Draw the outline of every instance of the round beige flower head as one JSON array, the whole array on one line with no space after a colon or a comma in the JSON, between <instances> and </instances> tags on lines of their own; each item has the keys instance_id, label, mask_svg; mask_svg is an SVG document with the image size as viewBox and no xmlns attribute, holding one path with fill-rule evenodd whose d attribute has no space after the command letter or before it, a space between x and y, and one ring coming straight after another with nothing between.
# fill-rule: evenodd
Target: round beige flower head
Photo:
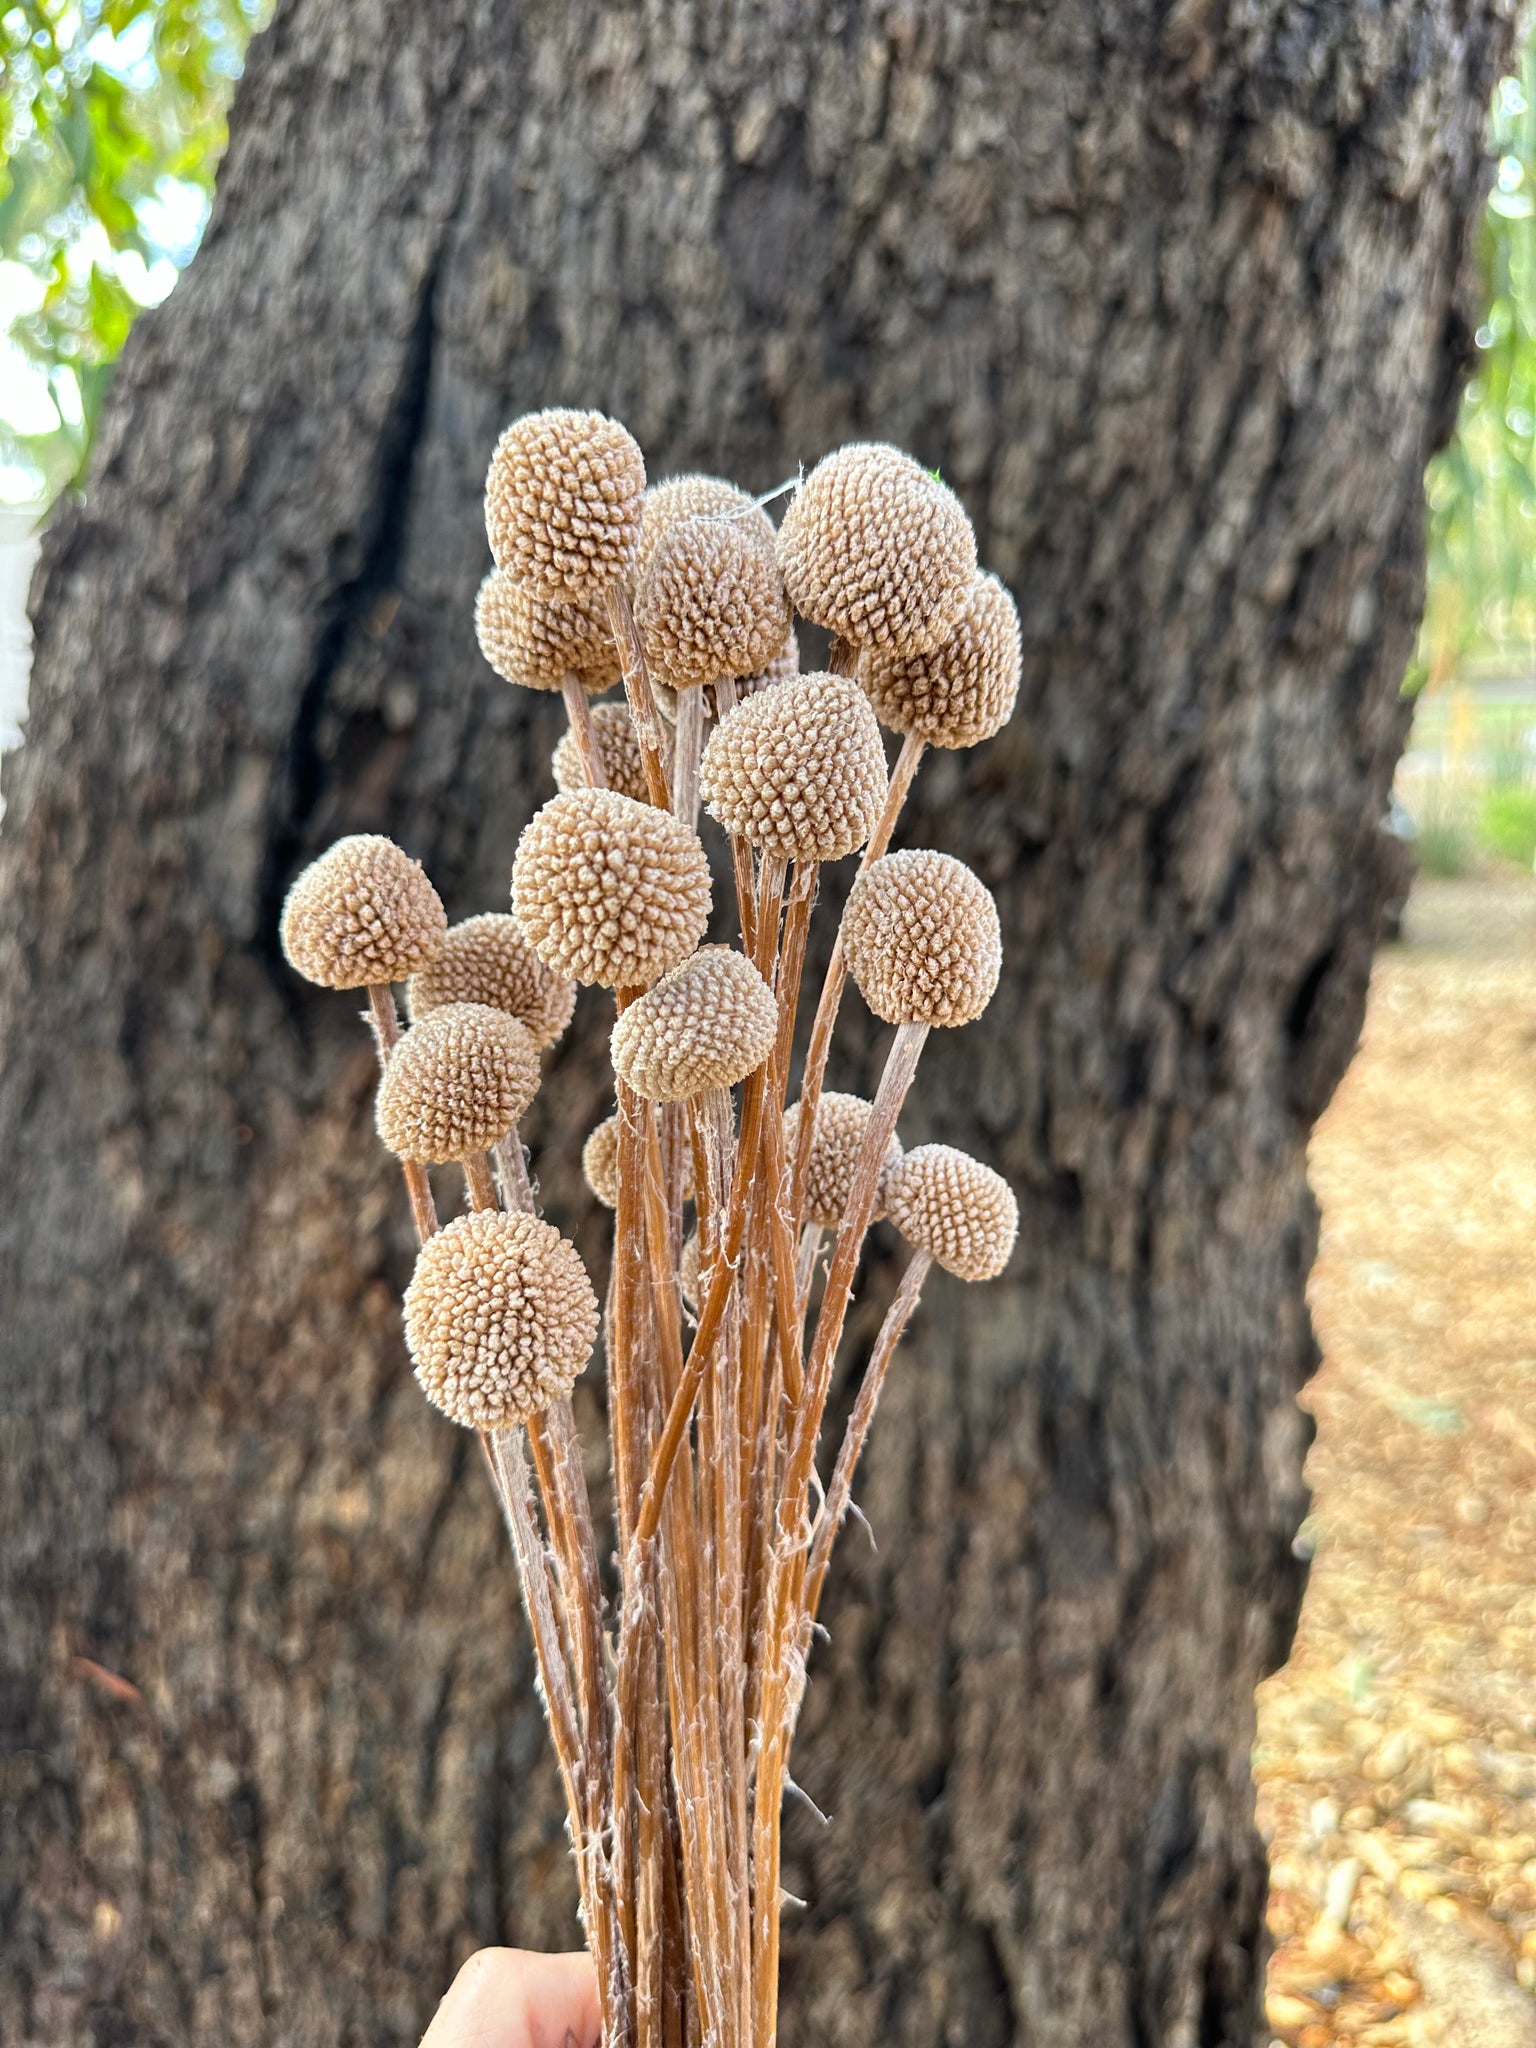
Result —
<instances>
[{"instance_id":1,"label":"round beige flower head","mask_svg":"<svg viewBox=\"0 0 1536 2048\"><path fill-rule=\"evenodd\" d=\"M644 461L637 443L623 426L599 413L554 409L522 416L502 432L488 470L485 503L487 533L495 563L540 597L557 598L588 592L630 574L640 534L645 484Z\"/></svg>"},{"instance_id":2,"label":"round beige flower head","mask_svg":"<svg viewBox=\"0 0 1536 2048\"><path fill-rule=\"evenodd\" d=\"M1010 594L992 574L977 575L952 635L937 648L923 654L899 656L882 649L868 649L862 654L858 673L881 722L896 732L915 735L933 747L956 748L978 744L994 735L1011 715L1018 692L1023 657L1018 613Z\"/></svg>"},{"instance_id":3,"label":"round beige flower head","mask_svg":"<svg viewBox=\"0 0 1536 2048\"><path fill-rule=\"evenodd\" d=\"M627 704L615 703L592 706L592 724L606 786L638 801L647 801L648 794L641 753ZM588 787L576 735L567 729L552 754L552 769L557 789L564 794Z\"/></svg>"},{"instance_id":4,"label":"round beige flower head","mask_svg":"<svg viewBox=\"0 0 1536 2048\"><path fill-rule=\"evenodd\" d=\"M619 988L644 988L690 955L704 934L710 906L710 874L699 835L671 814L614 791L585 789L556 796L536 813L521 836L512 871L512 909L525 938L551 970L577 981Z\"/></svg>"},{"instance_id":5,"label":"round beige flower head","mask_svg":"<svg viewBox=\"0 0 1536 2048\"><path fill-rule=\"evenodd\" d=\"M422 1246L405 1298L405 1338L423 1391L450 1419L466 1427L492 1431L525 1422L567 1396L589 1356L598 1330L598 1305L578 1252L550 1224L527 1214L483 1211L458 1216Z\"/></svg>"},{"instance_id":6,"label":"round beige flower head","mask_svg":"<svg viewBox=\"0 0 1536 2048\"><path fill-rule=\"evenodd\" d=\"M908 1152L888 1185L888 1206L891 1220L912 1245L930 1254L938 1264L968 1282L994 1279L1006 1265L1017 1237L1018 1211L1013 1191L998 1173L963 1152L944 1144L927 1144Z\"/></svg>"},{"instance_id":7,"label":"round beige flower head","mask_svg":"<svg viewBox=\"0 0 1536 2048\"><path fill-rule=\"evenodd\" d=\"M846 679L813 672L754 695L723 720L710 737L703 754L699 784L712 816L727 830L762 851L806 861L833 861L861 847L879 818L888 782L878 723L861 688Z\"/></svg>"},{"instance_id":8,"label":"round beige flower head","mask_svg":"<svg viewBox=\"0 0 1536 2048\"><path fill-rule=\"evenodd\" d=\"M805 1187L803 1218L829 1229L841 1224L851 1188L854 1170L872 1108L870 1102L851 1094L825 1090L818 1099ZM885 1152L873 1221L884 1216L887 1186L903 1155L900 1142L893 1132ZM793 1162L797 1154L801 1103L795 1102L784 1112L785 1156Z\"/></svg>"},{"instance_id":9,"label":"round beige flower head","mask_svg":"<svg viewBox=\"0 0 1536 2048\"><path fill-rule=\"evenodd\" d=\"M481 1004L503 1011L523 1022L541 1049L553 1043L569 1026L576 998L576 984L552 973L526 943L511 915L488 913L469 918L449 928L442 949L430 965L412 977L409 989L410 1014L417 1019L448 1004Z\"/></svg>"},{"instance_id":10,"label":"round beige flower head","mask_svg":"<svg viewBox=\"0 0 1536 2048\"><path fill-rule=\"evenodd\" d=\"M403 981L434 958L442 944L448 923L441 901L422 868L386 836L356 834L339 841L297 878L286 897L281 920L281 940L285 956L298 973L316 984L343 990Z\"/></svg>"},{"instance_id":11,"label":"round beige flower head","mask_svg":"<svg viewBox=\"0 0 1536 2048\"><path fill-rule=\"evenodd\" d=\"M751 960L728 947L715 945L700 950L625 1009L614 1027L611 1042L612 1065L639 1095L656 1102L681 1102L707 1088L732 1086L760 1066L772 1049L779 1019L773 993Z\"/></svg>"},{"instance_id":12,"label":"round beige flower head","mask_svg":"<svg viewBox=\"0 0 1536 2048\"><path fill-rule=\"evenodd\" d=\"M606 1118L589 1134L582 1151L582 1169L590 1191L603 1207L610 1209L617 1208L619 1185L619 1119L616 1113ZM685 1159L683 1182L683 1199L692 1200L694 1193L692 1161Z\"/></svg>"},{"instance_id":13,"label":"round beige flower head","mask_svg":"<svg viewBox=\"0 0 1536 2048\"><path fill-rule=\"evenodd\" d=\"M637 590L635 613L648 667L673 690L751 674L765 667L782 648L791 623L789 604L772 548L744 525L727 518L678 521L656 546L647 575Z\"/></svg>"},{"instance_id":14,"label":"round beige flower head","mask_svg":"<svg viewBox=\"0 0 1536 2048\"><path fill-rule=\"evenodd\" d=\"M976 569L975 539L968 516L952 492L910 457L889 445L858 443L839 449L816 465L792 500L778 535L778 559L797 612L856 644L908 655L932 649L948 636L964 604Z\"/></svg>"},{"instance_id":15,"label":"round beige flower head","mask_svg":"<svg viewBox=\"0 0 1536 2048\"><path fill-rule=\"evenodd\" d=\"M747 493L724 479L691 473L650 486L645 492L641 532L634 568L634 582L637 590L648 578L659 544L684 522L696 526L717 522L727 524L774 550L776 531L763 508Z\"/></svg>"},{"instance_id":16,"label":"round beige flower head","mask_svg":"<svg viewBox=\"0 0 1536 2048\"><path fill-rule=\"evenodd\" d=\"M376 1126L385 1145L400 1158L430 1164L461 1160L492 1146L514 1128L536 1093L540 1078L537 1045L526 1026L502 1010L475 1003L453 1003L432 1011L412 1026L393 1049L381 1079L376 1102Z\"/></svg>"},{"instance_id":17,"label":"round beige flower head","mask_svg":"<svg viewBox=\"0 0 1536 2048\"><path fill-rule=\"evenodd\" d=\"M842 937L849 969L871 1011L887 1023L956 1026L971 1022L985 1009L997 987L1001 962L1000 929L994 898L978 877L960 861L933 850L921 849L885 855L871 863L851 889L842 923Z\"/></svg>"},{"instance_id":18,"label":"round beige flower head","mask_svg":"<svg viewBox=\"0 0 1536 2048\"><path fill-rule=\"evenodd\" d=\"M617 651L602 614L601 602L589 603L571 596L552 599L542 597L503 570L493 570L482 580L475 603L476 636L486 661L504 680L540 691L560 691L567 675L573 675L590 694L606 690L621 680L621 667Z\"/></svg>"},{"instance_id":19,"label":"round beige flower head","mask_svg":"<svg viewBox=\"0 0 1536 2048\"><path fill-rule=\"evenodd\" d=\"M601 1205L609 1209L616 1209L619 1189L619 1165L618 1161L619 1121L616 1113L606 1118L593 1129L584 1144L581 1157L583 1174L592 1193Z\"/></svg>"}]
</instances>

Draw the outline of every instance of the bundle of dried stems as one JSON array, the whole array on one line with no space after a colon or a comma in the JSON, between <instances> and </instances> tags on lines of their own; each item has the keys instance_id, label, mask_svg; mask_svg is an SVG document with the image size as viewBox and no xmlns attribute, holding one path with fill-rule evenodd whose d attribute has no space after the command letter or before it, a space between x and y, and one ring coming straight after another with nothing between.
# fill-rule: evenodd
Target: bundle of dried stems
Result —
<instances>
[{"instance_id":1,"label":"bundle of dried stems","mask_svg":"<svg viewBox=\"0 0 1536 2048\"><path fill-rule=\"evenodd\" d=\"M382 1066L377 1128L401 1161L422 1247L404 1305L407 1342L427 1398L479 1436L512 1540L575 1848L585 1933L598 1969L607 2048L769 2048L776 2034L781 1808L817 1606L885 1373L933 1262L970 1281L1001 1272L1015 1241L1017 1205L999 1175L946 1145L903 1152L895 1128L929 1029L970 1022L994 993L1000 957L996 906L979 878L945 854L886 850L924 748L984 741L1012 712L1020 671L1019 620L1006 590L976 568L974 534L954 494L907 456L883 445L845 446L811 471L776 531L761 504L724 481L689 476L646 489L642 454L624 428L600 415L552 410L509 426L490 463L485 510L494 563L475 608L485 657L512 682L563 693L570 728L554 759L560 792L526 826L512 870L512 915L478 915L451 930L423 870L386 838L344 839L295 882L282 919L288 960L314 982L367 992ZM517 1126L539 1083L539 1052L568 1025L577 980L613 989L616 1110L586 1141L583 1166L616 1221L605 1333L617 1544L605 1578L569 1396L600 1326L593 1290L573 1246L537 1215ZM817 1450L866 1231L887 1215L912 1247L829 1472L818 1472ZM798 1102L786 1105L807 941L821 863L862 853L801 1063ZM872 1101L822 1090L829 1046L847 975L895 1034ZM711 875L697 828L700 800L730 839L739 942L705 946ZM831 673L799 674L792 612L833 633ZM459 1165L469 1209L439 1230L426 1166ZM405 980L413 1023L402 1036L391 986ZM588 698L623 681L624 700L592 709ZM880 723L902 736L889 773Z\"/></svg>"}]
</instances>

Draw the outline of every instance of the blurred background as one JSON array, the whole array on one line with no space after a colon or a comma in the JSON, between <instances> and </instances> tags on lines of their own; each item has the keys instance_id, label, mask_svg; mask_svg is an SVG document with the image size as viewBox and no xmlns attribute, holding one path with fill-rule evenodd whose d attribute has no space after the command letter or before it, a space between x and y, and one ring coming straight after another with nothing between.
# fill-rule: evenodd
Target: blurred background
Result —
<instances>
[{"instance_id":1,"label":"blurred background","mask_svg":"<svg viewBox=\"0 0 1536 2048\"><path fill-rule=\"evenodd\" d=\"M1480 239L1485 301L1455 435L1426 475L1430 575L1422 636L1402 687L1416 707L1386 826L1410 847L1415 879L1376 968L1361 1052L1313 1139L1312 1171L1324 1225L1311 1299L1325 1361L1306 1397L1318 1420L1313 1511L1300 1540L1314 1564L1294 1658L1262 1691L1256 1767L1262 1825L1272 1845L1270 2027L1285 2044L1536 2041L1536 1384L1531 1272L1536 1261L1536 55L1495 91L1488 137L1497 168ZM39 518L78 481L117 354L138 311L164 300L199 244L224 138L224 110L264 11L258 0L26 2L0 15L4 62L0 282L0 746L17 745L24 724L28 643L24 603Z\"/></svg>"}]
</instances>

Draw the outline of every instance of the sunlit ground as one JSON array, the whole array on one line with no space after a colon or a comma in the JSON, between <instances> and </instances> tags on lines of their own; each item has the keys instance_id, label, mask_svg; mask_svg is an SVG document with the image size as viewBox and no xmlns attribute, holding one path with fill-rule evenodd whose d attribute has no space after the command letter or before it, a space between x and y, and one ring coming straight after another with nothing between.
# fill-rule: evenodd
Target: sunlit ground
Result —
<instances>
[{"instance_id":1,"label":"sunlit ground","mask_svg":"<svg viewBox=\"0 0 1536 2048\"><path fill-rule=\"evenodd\" d=\"M1493 2048L1536 2042L1536 1335L1536 880L1510 869L1500 878L1419 881L1409 907L1405 940L1379 957L1361 1051L1315 1136L1311 1162L1324 1225L1311 1299L1325 1361L1307 1396L1319 1429L1309 1468L1315 1560L1293 1661L1261 1691L1256 1769L1262 1825L1272 1840L1270 2027L1291 2048L1431 2042Z\"/></svg>"}]
</instances>

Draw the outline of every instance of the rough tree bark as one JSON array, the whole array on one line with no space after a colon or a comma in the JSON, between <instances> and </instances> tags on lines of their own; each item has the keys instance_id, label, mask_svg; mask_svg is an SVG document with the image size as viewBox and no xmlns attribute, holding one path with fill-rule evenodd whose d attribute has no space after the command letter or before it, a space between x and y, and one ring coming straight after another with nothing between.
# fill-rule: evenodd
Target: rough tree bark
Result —
<instances>
[{"instance_id":1,"label":"rough tree bark","mask_svg":"<svg viewBox=\"0 0 1536 2048\"><path fill-rule=\"evenodd\" d=\"M1001 897L1010 979L984 1023L934 1052L910 1131L972 1144L1010 1173L1025 1219L1011 1276L985 1291L938 1284L881 1416L863 1494L881 1550L851 1538L816 1660L799 1775L833 1822L789 1829L788 2039L843 2044L1242 2044L1255 2029L1264 1875L1247 1766L1254 1684L1285 1655L1298 1602L1311 1207L1305 1136L1352 1050L1384 883L1378 826L1406 719L1396 693L1421 600L1423 463L1448 426L1461 367L1484 103L1513 36L1504 0L1063 0L1052 8L758 0L725 6L289 0L253 50L208 240L184 285L130 342L85 503L54 521L36 587L37 660L28 746L7 768L0 860L4 1362L0 2036L20 2044L411 2042L460 1953L487 1940L567 1941L572 1892L501 1530L462 1437L430 1418L403 1366L396 1298L408 1261L406 1208L370 1134L371 1055L347 1004L297 988L276 955L275 913L296 865L343 829L389 829L428 860L455 915L502 904L515 832L545 788L551 713L487 674L470 635L483 463L504 419L541 402L598 403L631 424L660 472L705 464L766 488L847 436L888 435L943 466L1021 602L1028 656L1021 715L992 747L925 768L912 831L975 862ZM590 1008L554 1070L533 1135L550 1210L597 1242L565 1143L603 1112Z\"/></svg>"}]
</instances>

